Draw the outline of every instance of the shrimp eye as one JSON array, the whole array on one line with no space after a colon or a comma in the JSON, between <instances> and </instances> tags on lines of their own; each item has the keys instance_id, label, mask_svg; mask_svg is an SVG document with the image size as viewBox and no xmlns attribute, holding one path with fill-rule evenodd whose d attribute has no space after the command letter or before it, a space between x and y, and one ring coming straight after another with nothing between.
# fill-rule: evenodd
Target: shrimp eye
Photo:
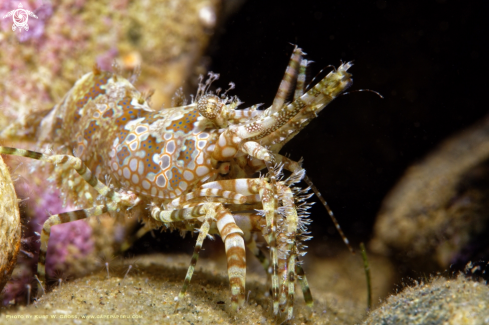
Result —
<instances>
[{"instance_id":1,"label":"shrimp eye","mask_svg":"<svg viewBox=\"0 0 489 325\"><path fill-rule=\"evenodd\" d=\"M222 107L222 103L219 97L215 95L209 94L207 94L199 99L197 104L197 108L200 114L205 117L209 119L216 119L219 114L220 114Z\"/></svg>"}]
</instances>

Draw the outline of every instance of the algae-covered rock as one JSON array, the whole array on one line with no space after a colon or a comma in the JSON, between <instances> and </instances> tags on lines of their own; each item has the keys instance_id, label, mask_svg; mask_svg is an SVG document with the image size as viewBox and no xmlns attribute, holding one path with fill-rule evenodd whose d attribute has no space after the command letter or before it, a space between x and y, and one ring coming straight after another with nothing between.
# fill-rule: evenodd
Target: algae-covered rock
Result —
<instances>
[{"instance_id":1,"label":"algae-covered rock","mask_svg":"<svg viewBox=\"0 0 489 325\"><path fill-rule=\"evenodd\" d=\"M174 313L174 299L180 292L190 260L190 256L182 255L152 255L124 261L118 265L111 263L109 277L105 268L84 277L64 283L41 298L31 306L7 309L0 316L0 324L31 324L33 319L37 316L36 324L59 324L85 322L90 319L97 324L153 324L157 323L172 324L280 324L284 319L275 319L272 314L269 294L264 273L250 271L247 275L247 298L244 308L236 314L231 309L229 282L227 276L225 258L214 261L200 259L185 297L177 313ZM333 293L327 288L320 288L312 287L315 301L312 315L310 317L298 287L294 311L295 318L286 324L357 324L364 318L365 306L349 299Z\"/></svg>"},{"instance_id":2,"label":"algae-covered rock","mask_svg":"<svg viewBox=\"0 0 489 325\"><path fill-rule=\"evenodd\" d=\"M2 290L6 283L8 281L12 271L16 264L18 251L19 251L21 240L21 226L17 198L11 178L7 167L0 156L0 291Z\"/></svg>"},{"instance_id":3,"label":"algae-covered rock","mask_svg":"<svg viewBox=\"0 0 489 325\"><path fill-rule=\"evenodd\" d=\"M487 251L489 244L483 237L488 238L486 234L489 218L489 118L477 125L453 137L445 142L434 152L420 162L410 167L401 180L384 201L375 226L375 235L370 246L374 251L395 256L410 264L409 268L425 268L433 270L438 267L446 268L453 263L466 264L468 260L484 258L486 256L476 256L477 251ZM415 259L419 262L412 263Z\"/></svg>"},{"instance_id":4,"label":"algae-covered rock","mask_svg":"<svg viewBox=\"0 0 489 325\"><path fill-rule=\"evenodd\" d=\"M372 312L363 324L368 325L392 324L403 325L421 325L428 324L432 325L445 324L449 325L480 324L489 324L489 287L484 283L468 280L463 274L454 279L437 278L426 284L422 283L412 287L405 288L401 293L391 296L378 308Z\"/></svg>"}]
</instances>

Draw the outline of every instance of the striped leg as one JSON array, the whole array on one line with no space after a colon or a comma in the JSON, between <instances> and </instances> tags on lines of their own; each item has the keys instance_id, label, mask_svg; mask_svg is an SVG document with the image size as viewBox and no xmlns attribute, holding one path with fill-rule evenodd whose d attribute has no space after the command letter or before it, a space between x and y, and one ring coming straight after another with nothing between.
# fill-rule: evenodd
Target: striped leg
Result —
<instances>
[{"instance_id":1,"label":"striped leg","mask_svg":"<svg viewBox=\"0 0 489 325\"><path fill-rule=\"evenodd\" d=\"M222 190L218 189L200 189L191 192L185 195L175 199L171 202L170 207L176 207L180 206L186 202L197 198L208 197L221 197L225 199L232 204L243 204L247 202L246 196L239 194L235 192Z\"/></svg>"},{"instance_id":2,"label":"striped leg","mask_svg":"<svg viewBox=\"0 0 489 325\"><path fill-rule=\"evenodd\" d=\"M279 259L279 269L281 276L280 278L286 279L285 288L282 286L281 293L285 293L288 307L288 319L292 318L294 296L295 292L294 284L296 277L300 282L306 304L311 309L313 305L313 300L307 279L301 266L297 261L297 249L294 236L297 236L297 231L299 219L298 212L300 208L307 209L301 205L297 208L295 206L295 199L299 204L306 200L310 195L295 197L289 187L301 180L304 172L299 163L291 161L289 164L298 167L292 175L284 182L276 182L276 187L278 190L278 194L282 199L282 210L286 218L284 221L286 230L289 229L292 234L287 237L283 232L279 234L285 244L285 249L279 245L279 250L285 251L289 251L288 258L283 258ZM254 255L259 259L267 274L272 274L269 271L270 262L261 251L257 247L252 235L254 233L259 232L263 233L266 240L268 241L270 237L266 234L266 222L261 215L254 213L242 213L233 215L237 224L245 233L244 239L247 246ZM281 241L277 239L277 242Z\"/></svg>"},{"instance_id":3,"label":"striped leg","mask_svg":"<svg viewBox=\"0 0 489 325\"><path fill-rule=\"evenodd\" d=\"M285 106L275 114L268 115L258 123L254 121L237 127L235 132L243 139L250 141L259 141L261 143L270 143L278 146L277 151L291 139L296 134L304 128L334 99L351 86L352 82L351 75L346 71L353 65L350 63L344 63L333 72L331 72L317 84L291 103Z\"/></svg>"},{"instance_id":4,"label":"striped leg","mask_svg":"<svg viewBox=\"0 0 489 325\"><path fill-rule=\"evenodd\" d=\"M247 229L251 232L263 232L264 226L261 215L255 214L240 214L234 216L239 227L245 231L245 237L246 245L259 260L267 274L270 274L269 269L270 263L268 259L261 250L258 249L255 242L251 236L247 240ZM311 313L314 304L310 288L308 283L307 278L298 257L294 263L289 259L289 268L295 266L295 275L301 284L301 288L305 302Z\"/></svg>"},{"instance_id":5,"label":"striped leg","mask_svg":"<svg viewBox=\"0 0 489 325\"><path fill-rule=\"evenodd\" d=\"M311 312L314 304L312 296L308 282L304 271L298 260L297 259L296 268L296 273L301 283L301 287L303 294L304 299L306 304Z\"/></svg>"},{"instance_id":6,"label":"striped leg","mask_svg":"<svg viewBox=\"0 0 489 325\"><path fill-rule=\"evenodd\" d=\"M197 239L196 245L192 256L190 265L187 272L182 289L178 297L175 298L175 307L174 311L176 312L179 306L179 302L183 300L187 289L190 283L193 273L195 269L195 266L198 260L199 254L204 240L208 234L209 230L209 223L207 219L206 219L199 230L199 235Z\"/></svg>"},{"instance_id":7,"label":"striped leg","mask_svg":"<svg viewBox=\"0 0 489 325\"><path fill-rule=\"evenodd\" d=\"M109 199L114 202L121 202L123 205L130 206L137 204L140 200L137 196L129 192L118 193L113 190L99 181L91 171L79 158L67 155L46 155L38 152L27 150L0 146L0 154L6 154L20 156L42 161L54 164L66 170L71 169L75 170L79 175L101 195Z\"/></svg>"},{"instance_id":8,"label":"striped leg","mask_svg":"<svg viewBox=\"0 0 489 325\"><path fill-rule=\"evenodd\" d=\"M264 226L261 221L262 220L262 216L256 213L240 213L233 215L237 225L244 233L244 239L246 246L259 261L262 266L267 274L269 274L269 270L270 262L263 252L259 249L255 240L253 234L262 232Z\"/></svg>"},{"instance_id":9,"label":"striped leg","mask_svg":"<svg viewBox=\"0 0 489 325\"><path fill-rule=\"evenodd\" d=\"M294 101L302 96L304 92L304 88L306 75L307 66L309 62L308 60L302 59L300 63L299 73L296 84L296 87L293 100L295 100Z\"/></svg>"},{"instance_id":10,"label":"striped leg","mask_svg":"<svg viewBox=\"0 0 489 325\"><path fill-rule=\"evenodd\" d=\"M112 210L116 209L116 204L112 203L108 205L99 205L92 208L79 210L53 215L44 222L41 235L41 243L37 271L40 281L46 283L46 277L45 268L46 256L51 230L53 226L87 218L91 216L97 216ZM41 282L38 285L38 295L45 290L41 287Z\"/></svg>"},{"instance_id":11,"label":"striped leg","mask_svg":"<svg viewBox=\"0 0 489 325\"><path fill-rule=\"evenodd\" d=\"M206 209L205 204L198 205L193 207L171 210L164 210L153 204L152 204L150 213L152 218L158 221L160 221L166 224L181 221L192 220L206 215ZM213 205L218 205L217 203Z\"/></svg>"},{"instance_id":12,"label":"striped leg","mask_svg":"<svg viewBox=\"0 0 489 325\"><path fill-rule=\"evenodd\" d=\"M229 210L225 208L219 203L207 203L192 207L172 210L163 210L154 205L151 208L151 216L156 220L164 222L166 224L178 221L192 220L206 215L206 220L215 220L219 234L225 244L227 259L229 282L230 280L232 308L236 310L244 304L245 298L246 257L243 235L243 231L237 226L233 216ZM188 271L193 272L192 264ZM186 279L190 280L188 273Z\"/></svg>"},{"instance_id":13,"label":"striped leg","mask_svg":"<svg viewBox=\"0 0 489 325\"><path fill-rule=\"evenodd\" d=\"M150 213L153 218L168 225L169 223L181 221L186 221L198 218L207 215L206 219L201 227L189 268L186 275L182 289L178 297L175 297L175 312L178 310L179 303L184 297L194 271L203 242L209 231L209 224L208 220L214 218L215 212L215 207L220 205L213 203L206 204L203 204L192 207L172 210L164 210L153 204L152 204ZM214 213L208 213L211 211Z\"/></svg>"},{"instance_id":14,"label":"striped leg","mask_svg":"<svg viewBox=\"0 0 489 325\"><path fill-rule=\"evenodd\" d=\"M266 221L266 236L270 249L270 255L272 271L271 273L272 283L273 314L277 315L279 310L279 289L278 266L277 236L276 238L277 225L276 223L277 217L276 215L277 203L275 192L271 184L264 182L259 191L263 206L263 210Z\"/></svg>"},{"instance_id":15,"label":"striped leg","mask_svg":"<svg viewBox=\"0 0 489 325\"><path fill-rule=\"evenodd\" d=\"M232 309L237 310L244 305L245 299L246 258L246 254L243 237L244 233L237 225L232 215L229 210L221 206L216 215L217 226L219 233L225 244L225 248L227 259L228 276L230 281Z\"/></svg>"},{"instance_id":16,"label":"striped leg","mask_svg":"<svg viewBox=\"0 0 489 325\"><path fill-rule=\"evenodd\" d=\"M286 99L292 88L293 83L297 76L301 59L303 53L301 49L296 46L291 57L285 73L281 82L278 90L273 102L272 107L270 113L272 114L280 110L283 106Z\"/></svg>"},{"instance_id":17,"label":"striped leg","mask_svg":"<svg viewBox=\"0 0 489 325\"><path fill-rule=\"evenodd\" d=\"M202 188L209 188L227 190L248 196L251 195L259 194L263 208L262 214L265 218L266 222L266 226L263 231L270 249L272 276L272 288L273 306L274 314L278 314L279 308L279 281L277 273L278 269L278 256L276 236L277 229L276 220L277 199L276 198L274 187L264 179L235 179L233 180L223 180L211 182L202 185Z\"/></svg>"},{"instance_id":18,"label":"striped leg","mask_svg":"<svg viewBox=\"0 0 489 325\"><path fill-rule=\"evenodd\" d=\"M286 266L282 271L281 277L283 279L283 284L282 295L287 295L286 299L287 301L287 319L290 320L293 316L293 307L295 291L296 268L295 267L297 255L296 239L299 219L298 218L297 211L295 207L294 196L290 188L281 182L277 184L279 196L282 200L285 226L285 233L280 235L286 237L280 241L281 246L286 246L278 248L286 252L285 261L282 263Z\"/></svg>"}]
</instances>

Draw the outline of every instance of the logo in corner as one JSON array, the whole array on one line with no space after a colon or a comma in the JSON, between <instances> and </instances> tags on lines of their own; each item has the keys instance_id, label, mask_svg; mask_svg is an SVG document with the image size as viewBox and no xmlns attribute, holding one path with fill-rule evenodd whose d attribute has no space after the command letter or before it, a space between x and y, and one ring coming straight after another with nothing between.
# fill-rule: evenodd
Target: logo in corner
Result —
<instances>
[{"instance_id":1,"label":"logo in corner","mask_svg":"<svg viewBox=\"0 0 489 325\"><path fill-rule=\"evenodd\" d=\"M28 16L38 19L38 17L32 12L28 10L24 9L21 3L19 3L18 8L7 13L3 18L4 19L8 17L12 16L13 20L12 30L15 31L18 27L20 32L21 30L22 32L22 27L26 31L30 30L29 29L28 22Z\"/></svg>"}]
</instances>

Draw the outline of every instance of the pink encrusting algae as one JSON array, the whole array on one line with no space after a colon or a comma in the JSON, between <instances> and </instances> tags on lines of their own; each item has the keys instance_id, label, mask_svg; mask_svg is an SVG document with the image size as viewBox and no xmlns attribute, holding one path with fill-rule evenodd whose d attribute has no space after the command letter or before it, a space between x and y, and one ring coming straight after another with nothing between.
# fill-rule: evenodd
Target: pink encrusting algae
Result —
<instances>
[{"instance_id":1,"label":"pink encrusting algae","mask_svg":"<svg viewBox=\"0 0 489 325\"><path fill-rule=\"evenodd\" d=\"M129 74L138 64L143 70L137 86L142 90L157 89L152 101L157 107L168 106L175 91L192 75L196 75L203 52L213 31L208 21L203 21L200 15L202 8L217 14L219 10L219 0L154 1L134 2L115 0L100 1L90 0L82 1L78 0L54 2L47 0L21 1L25 9L33 12L38 18L28 17L29 31L12 31L13 18L0 20L0 45L2 52L0 59L0 73L7 82L0 83L0 129L4 136L33 140L36 130L32 128L33 113L50 109L61 99L79 77L89 71L96 62L104 69L111 70L115 59L123 72ZM0 1L0 17L18 8L18 1Z\"/></svg>"}]
</instances>

